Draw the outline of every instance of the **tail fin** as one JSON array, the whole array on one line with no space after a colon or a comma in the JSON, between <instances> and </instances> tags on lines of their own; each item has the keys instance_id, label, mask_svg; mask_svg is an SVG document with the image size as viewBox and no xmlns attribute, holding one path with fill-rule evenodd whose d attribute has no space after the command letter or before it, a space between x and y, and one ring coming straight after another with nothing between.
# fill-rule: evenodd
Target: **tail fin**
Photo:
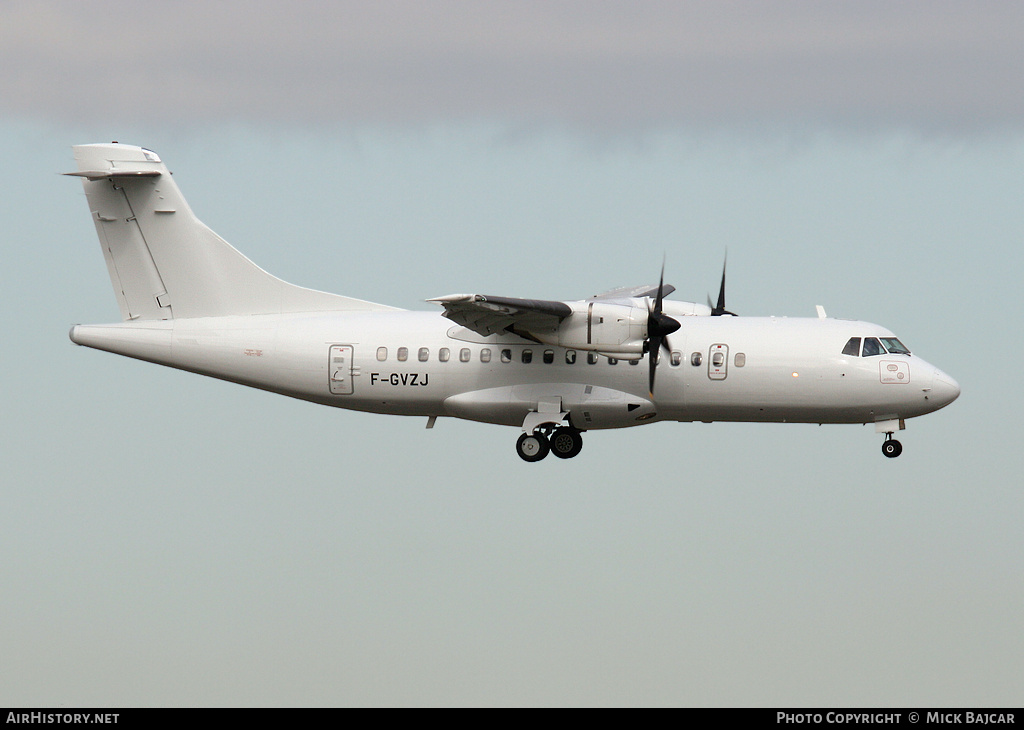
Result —
<instances>
[{"instance_id":1,"label":"tail fin","mask_svg":"<svg viewBox=\"0 0 1024 730\"><path fill-rule=\"evenodd\" d=\"M263 271L196 218L158 155L140 147L113 143L73 147L78 170L68 175L81 176L123 320L162 320L179 318L320 311L387 310L394 308L291 285Z\"/></svg>"}]
</instances>

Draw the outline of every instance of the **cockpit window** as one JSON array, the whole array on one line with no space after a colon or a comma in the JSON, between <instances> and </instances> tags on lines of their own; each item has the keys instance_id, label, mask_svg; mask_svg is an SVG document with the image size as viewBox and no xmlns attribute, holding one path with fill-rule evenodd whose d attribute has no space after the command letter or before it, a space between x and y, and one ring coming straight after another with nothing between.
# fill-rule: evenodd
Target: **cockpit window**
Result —
<instances>
[{"instance_id":1,"label":"cockpit window","mask_svg":"<svg viewBox=\"0 0 1024 730\"><path fill-rule=\"evenodd\" d=\"M852 337L846 344L842 352L843 355L852 356L859 356L861 341L861 337Z\"/></svg>"},{"instance_id":2,"label":"cockpit window","mask_svg":"<svg viewBox=\"0 0 1024 730\"><path fill-rule=\"evenodd\" d=\"M864 338L863 355L865 357L885 354L885 351L878 339L873 337Z\"/></svg>"},{"instance_id":3,"label":"cockpit window","mask_svg":"<svg viewBox=\"0 0 1024 730\"><path fill-rule=\"evenodd\" d=\"M882 342L890 354L902 354L907 355L912 354L897 338L893 337L891 338L881 338Z\"/></svg>"}]
</instances>

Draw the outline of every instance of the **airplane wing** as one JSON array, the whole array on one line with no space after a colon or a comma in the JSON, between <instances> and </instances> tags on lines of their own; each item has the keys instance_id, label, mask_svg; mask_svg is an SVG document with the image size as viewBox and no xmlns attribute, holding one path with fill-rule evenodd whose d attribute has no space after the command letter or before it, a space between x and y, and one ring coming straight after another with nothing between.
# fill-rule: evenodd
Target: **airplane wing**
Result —
<instances>
[{"instance_id":1,"label":"airplane wing","mask_svg":"<svg viewBox=\"0 0 1024 730\"><path fill-rule=\"evenodd\" d=\"M591 300L628 299L633 298L656 297L658 292L658 285L646 285L635 287L625 287L613 289L590 297ZM675 287L671 285L664 285L663 290L663 296L667 296L675 291Z\"/></svg>"},{"instance_id":2,"label":"airplane wing","mask_svg":"<svg viewBox=\"0 0 1024 730\"><path fill-rule=\"evenodd\" d=\"M445 308L444 316L482 336L509 331L526 337L532 332L553 330L572 313L571 307L564 302L513 298L474 294L454 294L427 300L441 304Z\"/></svg>"}]
</instances>

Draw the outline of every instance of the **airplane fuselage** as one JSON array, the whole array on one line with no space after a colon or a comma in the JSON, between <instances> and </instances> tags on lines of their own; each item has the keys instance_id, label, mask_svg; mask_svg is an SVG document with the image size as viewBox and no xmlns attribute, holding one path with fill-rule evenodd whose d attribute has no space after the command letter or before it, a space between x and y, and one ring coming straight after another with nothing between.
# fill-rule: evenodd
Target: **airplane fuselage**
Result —
<instances>
[{"instance_id":1,"label":"airplane fuselage","mask_svg":"<svg viewBox=\"0 0 1024 730\"><path fill-rule=\"evenodd\" d=\"M844 346L851 338L894 337L887 329L865 322L819 318L685 317L671 341L672 355L661 355L653 400L648 394L646 360L616 360L583 351L538 344L508 333L481 336L432 312L389 311L214 317L73 327L71 337L77 343L338 408L395 415L457 417L518 427L541 400L550 399L570 414L571 424L581 430L622 427L657 421L745 421L821 423L867 423L918 416L939 409L957 396L956 382L914 354L843 355Z\"/></svg>"}]
</instances>

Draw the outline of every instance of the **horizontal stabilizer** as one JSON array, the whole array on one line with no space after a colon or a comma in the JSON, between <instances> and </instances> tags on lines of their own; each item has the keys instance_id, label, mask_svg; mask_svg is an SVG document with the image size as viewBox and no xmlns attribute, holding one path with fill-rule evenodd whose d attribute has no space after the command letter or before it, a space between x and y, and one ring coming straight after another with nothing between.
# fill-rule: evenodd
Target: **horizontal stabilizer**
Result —
<instances>
[{"instance_id":1,"label":"horizontal stabilizer","mask_svg":"<svg viewBox=\"0 0 1024 730\"><path fill-rule=\"evenodd\" d=\"M63 175L83 177L92 180L121 177L157 177L161 175L160 171L150 170L90 170L64 173Z\"/></svg>"}]
</instances>

